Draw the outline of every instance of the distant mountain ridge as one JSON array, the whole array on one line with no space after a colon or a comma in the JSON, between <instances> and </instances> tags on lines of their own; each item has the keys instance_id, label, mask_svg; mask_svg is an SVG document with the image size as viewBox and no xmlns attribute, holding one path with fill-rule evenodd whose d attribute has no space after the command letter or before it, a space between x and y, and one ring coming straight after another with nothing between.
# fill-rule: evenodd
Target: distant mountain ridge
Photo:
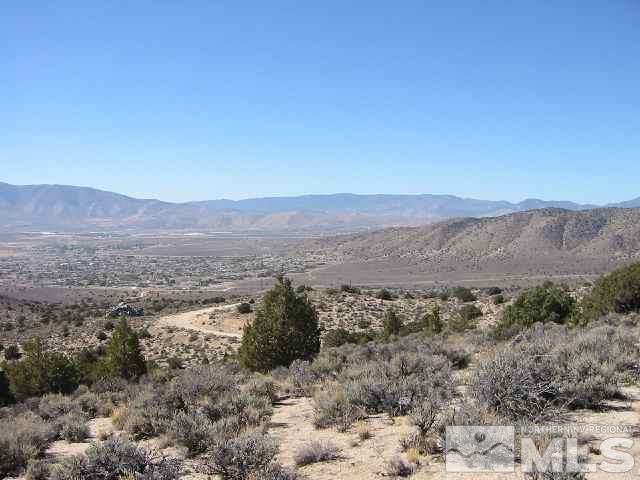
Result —
<instances>
[{"instance_id":1,"label":"distant mountain ridge","mask_svg":"<svg viewBox=\"0 0 640 480\"><path fill-rule=\"evenodd\" d=\"M471 199L447 195L364 195L348 194L308 195L293 197L271 197L240 200L214 200L179 203L174 203L153 199L138 199L115 193L91 188L61 185L26 185L22 186L0 183L0 229L9 230L42 228L67 229L220 229L235 231L345 231L408 225L422 225L454 217L486 217L533 209L555 207L573 210L583 210L597 207L570 202L530 199L517 203ZM640 206L640 198L624 204Z\"/></svg>"},{"instance_id":2,"label":"distant mountain ridge","mask_svg":"<svg viewBox=\"0 0 640 480\"><path fill-rule=\"evenodd\" d=\"M403 227L383 229L378 231L307 240L302 248L321 253L339 263L360 262L384 262L389 265L410 265L412 270L431 274L439 272L479 271L501 273L555 274L562 273L588 273L608 271L615 265L640 259L640 209L602 208L581 211L547 208L487 218L457 218L419 227Z\"/></svg>"}]
</instances>

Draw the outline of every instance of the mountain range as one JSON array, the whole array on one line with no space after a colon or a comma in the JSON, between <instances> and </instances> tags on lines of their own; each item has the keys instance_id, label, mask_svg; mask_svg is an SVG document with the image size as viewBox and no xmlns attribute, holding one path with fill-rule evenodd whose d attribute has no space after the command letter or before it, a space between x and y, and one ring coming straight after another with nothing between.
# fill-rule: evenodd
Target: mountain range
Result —
<instances>
[{"instance_id":1,"label":"mountain range","mask_svg":"<svg viewBox=\"0 0 640 480\"><path fill-rule=\"evenodd\" d=\"M450 195L360 195L350 194L308 195L293 197L271 197L240 200L215 200L175 203L152 199L140 199L92 188L61 185L14 185L0 182L0 229L6 231L40 229L71 230L107 230L130 229L150 230L177 229L222 229L228 231L318 231L341 232L397 226L417 226L457 217L489 217L540 208L560 208L574 211L592 209L597 206L563 201L549 201L530 199L518 203L462 198ZM639 199L608 206L630 207L640 206Z\"/></svg>"}]
</instances>

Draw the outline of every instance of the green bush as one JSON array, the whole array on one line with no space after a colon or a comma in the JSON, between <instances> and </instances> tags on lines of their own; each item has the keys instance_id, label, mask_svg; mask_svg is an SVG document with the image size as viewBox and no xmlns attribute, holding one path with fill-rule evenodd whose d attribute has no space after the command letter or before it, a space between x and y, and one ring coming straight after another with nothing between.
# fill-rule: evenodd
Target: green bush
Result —
<instances>
[{"instance_id":1,"label":"green bush","mask_svg":"<svg viewBox=\"0 0 640 480\"><path fill-rule=\"evenodd\" d=\"M256 310L255 320L245 327L241 345L238 353L241 364L245 367L255 371L267 372L279 366L287 366L297 359L307 360L312 358L320 351L320 332L317 312L308 299L295 293L289 279L279 276L274 287L266 294L262 303Z\"/></svg>"},{"instance_id":2,"label":"green bush","mask_svg":"<svg viewBox=\"0 0 640 480\"><path fill-rule=\"evenodd\" d=\"M389 290L385 289L380 289L376 294L376 298L377 298L384 301L389 301L394 300L394 296L393 295Z\"/></svg>"},{"instance_id":3,"label":"green bush","mask_svg":"<svg viewBox=\"0 0 640 480\"><path fill-rule=\"evenodd\" d=\"M40 339L36 339L24 345L25 356L19 361L4 364L3 368L9 380L12 395L18 400L23 400L27 398L41 396L47 393L70 393L76 389L79 383L79 372L76 365L63 354L55 352L48 352Z\"/></svg>"},{"instance_id":4,"label":"green bush","mask_svg":"<svg viewBox=\"0 0 640 480\"><path fill-rule=\"evenodd\" d=\"M247 314L252 312L251 304L244 302L237 305L237 312L241 314Z\"/></svg>"},{"instance_id":5,"label":"green bush","mask_svg":"<svg viewBox=\"0 0 640 480\"><path fill-rule=\"evenodd\" d=\"M125 317L122 317L114 330L110 341L107 347L105 363L107 374L121 377L127 380L134 380L146 373L147 369L144 357L141 352L138 335L129 325Z\"/></svg>"},{"instance_id":6,"label":"green bush","mask_svg":"<svg viewBox=\"0 0 640 480\"><path fill-rule=\"evenodd\" d=\"M0 408L8 405L12 404L15 400L10 388L10 383L8 378L6 374L3 370L0 370Z\"/></svg>"},{"instance_id":7,"label":"green bush","mask_svg":"<svg viewBox=\"0 0 640 480\"><path fill-rule=\"evenodd\" d=\"M502 318L497 326L497 331L500 335L513 328L529 327L538 322L543 323L551 322L563 324L573 318L577 310L576 300L568 294L562 287L546 281L543 285L527 290L520 295L513 304L506 307Z\"/></svg>"},{"instance_id":8,"label":"green bush","mask_svg":"<svg viewBox=\"0 0 640 480\"><path fill-rule=\"evenodd\" d=\"M459 300L464 303L471 302L477 300L477 298L469 288L458 286L451 291L451 295Z\"/></svg>"},{"instance_id":9,"label":"green bush","mask_svg":"<svg viewBox=\"0 0 640 480\"><path fill-rule=\"evenodd\" d=\"M386 336L396 335L400 334L404 323L401 317L394 308L388 308L385 312L383 320L383 331Z\"/></svg>"},{"instance_id":10,"label":"green bush","mask_svg":"<svg viewBox=\"0 0 640 480\"><path fill-rule=\"evenodd\" d=\"M22 356L19 348L17 345L13 344L14 345L8 345L4 350L4 355L5 359L9 361L13 360L17 360Z\"/></svg>"},{"instance_id":11,"label":"green bush","mask_svg":"<svg viewBox=\"0 0 640 480\"><path fill-rule=\"evenodd\" d=\"M477 327L477 323L476 319L482 316L482 311L474 305L468 304L470 305L465 305L449 318L448 325L451 331L458 332L463 332Z\"/></svg>"},{"instance_id":12,"label":"green bush","mask_svg":"<svg viewBox=\"0 0 640 480\"><path fill-rule=\"evenodd\" d=\"M325 348L329 348L338 347L347 343L357 343L357 336L355 333L348 330L344 328L338 327L339 328L331 329L326 331L322 340L322 346Z\"/></svg>"},{"instance_id":13,"label":"green bush","mask_svg":"<svg viewBox=\"0 0 640 480\"><path fill-rule=\"evenodd\" d=\"M441 318L439 305L438 307L436 304L430 312L426 314L423 320L425 334L429 336L440 334L444 328L444 324Z\"/></svg>"},{"instance_id":14,"label":"green bush","mask_svg":"<svg viewBox=\"0 0 640 480\"><path fill-rule=\"evenodd\" d=\"M594 320L603 315L611 312L622 313L636 312L640 311L640 263L637 263L618 269L607 275L600 278L596 283L591 293L582 301L583 319L585 322Z\"/></svg>"},{"instance_id":15,"label":"green bush","mask_svg":"<svg viewBox=\"0 0 640 480\"><path fill-rule=\"evenodd\" d=\"M360 289L349 284L342 284L340 288L340 291L345 293L349 293L354 295L358 295L361 293Z\"/></svg>"}]
</instances>

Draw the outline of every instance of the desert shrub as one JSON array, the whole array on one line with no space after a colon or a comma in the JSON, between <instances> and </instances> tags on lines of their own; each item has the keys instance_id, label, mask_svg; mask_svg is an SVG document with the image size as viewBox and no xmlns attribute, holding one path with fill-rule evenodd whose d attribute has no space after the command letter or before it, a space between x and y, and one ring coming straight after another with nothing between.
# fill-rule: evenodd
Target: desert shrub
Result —
<instances>
[{"instance_id":1,"label":"desert shrub","mask_svg":"<svg viewBox=\"0 0 640 480\"><path fill-rule=\"evenodd\" d=\"M349 402L341 388L336 389L321 389L313 396L314 416L313 423L316 428L327 428L335 426L339 431L344 432L348 430L352 424L367 417L366 413L363 407L357 406Z\"/></svg>"},{"instance_id":2,"label":"desert shrub","mask_svg":"<svg viewBox=\"0 0 640 480\"><path fill-rule=\"evenodd\" d=\"M225 394L215 400L209 399L209 403L205 404L203 408L207 416L214 421L216 421L227 418L233 418L237 429L242 430L248 427L256 427L266 422L272 413L271 400L267 397L254 395L250 392L234 391Z\"/></svg>"},{"instance_id":3,"label":"desert shrub","mask_svg":"<svg viewBox=\"0 0 640 480\"><path fill-rule=\"evenodd\" d=\"M26 480L48 480L50 477L50 463L46 460L33 460L29 462L26 470L25 477Z\"/></svg>"},{"instance_id":4,"label":"desert shrub","mask_svg":"<svg viewBox=\"0 0 640 480\"><path fill-rule=\"evenodd\" d=\"M47 394L40 399L38 407L38 412L43 419L48 420L53 420L63 415L73 412L77 412L81 411L80 406L75 403L72 397L59 394Z\"/></svg>"},{"instance_id":5,"label":"desert shrub","mask_svg":"<svg viewBox=\"0 0 640 480\"><path fill-rule=\"evenodd\" d=\"M333 443L326 441L312 441L310 443L300 446L293 455L294 462L298 467L316 463L328 461L337 459L341 457L341 449Z\"/></svg>"},{"instance_id":6,"label":"desert shrub","mask_svg":"<svg viewBox=\"0 0 640 480\"><path fill-rule=\"evenodd\" d=\"M502 289L496 286L492 286L494 287L488 287L486 291L488 296L493 296L497 295L502 294Z\"/></svg>"},{"instance_id":7,"label":"desert shrub","mask_svg":"<svg viewBox=\"0 0 640 480\"><path fill-rule=\"evenodd\" d=\"M530 327L534 324L551 322L561 324L565 323L576 314L576 301L562 288L550 282L546 282L541 286L535 287L522 293L513 304L506 307L502 318L497 327L498 333L503 333L512 328Z\"/></svg>"},{"instance_id":8,"label":"desert shrub","mask_svg":"<svg viewBox=\"0 0 640 480\"><path fill-rule=\"evenodd\" d=\"M170 430L173 434L178 444L187 448L189 455L195 455L205 452L209 447L213 440L213 425L210 419L205 415L198 411L185 412L181 411L172 419Z\"/></svg>"},{"instance_id":9,"label":"desert shrub","mask_svg":"<svg viewBox=\"0 0 640 480\"><path fill-rule=\"evenodd\" d=\"M452 368L457 369L464 369L469 365L471 358L471 353L463 348L448 346L440 343L436 343L432 345L433 354L445 357L450 363Z\"/></svg>"},{"instance_id":10,"label":"desert shrub","mask_svg":"<svg viewBox=\"0 0 640 480\"><path fill-rule=\"evenodd\" d=\"M220 441L213 445L209 452L203 459L204 464L208 474L220 475L225 480L247 480L252 474L257 478L264 478L259 475L273 467L274 459L278 451L277 443L266 435L256 433L252 433L235 438Z\"/></svg>"},{"instance_id":11,"label":"desert shrub","mask_svg":"<svg viewBox=\"0 0 640 480\"><path fill-rule=\"evenodd\" d=\"M124 478L133 478L137 480L174 480L178 478L181 467L179 461L162 457L157 459L143 449L138 447L134 444L119 438L114 438L91 446L84 455L68 458L51 468L51 480L118 480Z\"/></svg>"},{"instance_id":12,"label":"desert shrub","mask_svg":"<svg viewBox=\"0 0 640 480\"><path fill-rule=\"evenodd\" d=\"M493 297L493 304L496 305L500 305L505 303L505 299L503 295L502 294L498 294Z\"/></svg>"},{"instance_id":13,"label":"desert shrub","mask_svg":"<svg viewBox=\"0 0 640 480\"><path fill-rule=\"evenodd\" d=\"M450 318L448 323L451 330L457 332L462 332L476 327L477 325L476 319L483 315L482 311L477 306L470 304L468 304L463 306Z\"/></svg>"},{"instance_id":14,"label":"desert shrub","mask_svg":"<svg viewBox=\"0 0 640 480\"><path fill-rule=\"evenodd\" d=\"M357 335L350 331L344 328L338 327L338 328L327 330L324 335L322 339L322 346L327 348L338 347L347 343L357 343Z\"/></svg>"},{"instance_id":15,"label":"desert shrub","mask_svg":"<svg viewBox=\"0 0 640 480\"><path fill-rule=\"evenodd\" d=\"M116 416L117 422L116 426L123 429L129 433L137 440L159 435L166 432L171 422L178 412L185 409L184 400L172 389L158 389L151 385L145 385L136 392L125 406L120 408Z\"/></svg>"},{"instance_id":16,"label":"desert shrub","mask_svg":"<svg viewBox=\"0 0 640 480\"><path fill-rule=\"evenodd\" d=\"M443 407L433 398L424 398L415 405L414 405L409 413L409 418L412 424L417 427L420 434L424 436L434 433L438 425L438 421Z\"/></svg>"},{"instance_id":17,"label":"desert shrub","mask_svg":"<svg viewBox=\"0 0 640 480\"><path fill-rule=\"evenodd\" d=\"M554 358L561 376L565 393L571 400L571 408L593 408L598 406L605 400L619 396L619 389L628 374L637 379L639 350L637 344L629 333L612 326L600 325L587 330L581 330L572 334L568 342L559 344L554 350Z\"/></svg>"},{"instance_id":18,"label":"desert shrub","mask_svg":"<svg viewBox=\"0 0 640 480\"><path fill-rule=\"evenodd\" d=\"M272 463L266 467L263 471L252 473L247 476L247 480L299 480L299 475L295 472L277 463Z\"/></svg>"},{"instance_id":19,"label":"desert shrub","mask_svg":"<svg viewBox=\"0 0 640 480\"><path fill-rule=\"evenodd\" d=\"M84 388L82 385L74 395L74 399L76 403L82 412L86 414L90 417L95 417L99 413L101 405L100 404L101 400L96 394L87 390L80 390Z\"/></svg>"},{"instance_id":20,"label":"desert shrub","mask_svg":"<svg viewBox=\"0 0 640 480\"><path fill-rule=\"evenodd\" d=\"M349 284L342 284L340 287L340 291L345 293L349 293L354 295L358 295L361 293L360 289Z\"/></svg>"},{"instance_id":21,"label":"desert shrub","mask_svg":"<svg viewBox=\"0 0 640 480\"><path fill-rule=\"evenodd\" d=\"M256 311L256 316L253 323L245 327L241 345L238 354L240 360L243 366L252 370L266 372L271 370L278 366L289 366L295 359L310 360L320 351L320 331L318 323L318 317L315 309L306 297L297 295L291 285L290 280L283 277L279 277L274 287L266 294L262 303Z\"/></svg>"},{"instance_id":22,"label":"desert shrub","mask_svg":"<svg viewBox=\"0 0 640 480\"><path fill-rule=\"evenodd\" d=\"M370 328L371 326L371 321L367 319L363 318L362 318L358 320L357 323L358 328L362 330L366 330Z\"/></svg>"},{"instance_id":23,"label":"desert shrub","mask_svg":"<svg viewBox=\"0 0 640 480\"><path fill-rule=\"evenodd\" d=\"M392 458L385 463L384 470L386 476L392 477L407 477L413 475L415 472L415 466L411 464L403 458L397 456Z\"/></svg>"},{"instance_id":24,"label":"desert shrub","mask_svg":"<svg viewBox=\"0 0 640 480\"><path fill-rule=\"evenodd\" d=\"M394 296L389 290L385 289L381 289L376 293L375 297L378 299L385 301L389 301L394 300Z\"/></svg>"},{"instance_id":25,"label":"desert shrub","mask_svg":"<svg viewBox=\"0 0 640 480\"><path fill-rule=\"evenodd\" d=\"M358 438L363 441L371 438L373 435L369 426L366 422L367 421L359 421L356 425L356 431L358 435Z\"/></svg>"},{"instance_id":26,"label":"desert shrub","mask_svg":"<svg viewBox=\"0 0 640 480\"><path fill-rule=\"evenodd\" d=\"M436 453L440 450L440 446L438 442L438 435L440 424L442 420L443 405L435 399L431 398L425 398L414 405L409 413L409 421L416 427L415 431L410 434L400 442L404 450L413 450L423 454L432 454Z\"/></svg>"},{"instance_id":27,"label":"desert shrub","mask_svg":"<svg viewBox=\"0 0 640 480\"><path fill-rule=\"evenodd\" d=\"M55 434L52 428L38 416L30 412L13 418L0 420L0 477L4 478L10 474L22 471L30 461L42 456L49 444L53 441Z\"/></svg>"},{"instance_id":28,"label":"desert shrub","mask_svg":"<svg viewBox=\"0 0 640 480\"><path fill-rule=\"evenodd\" d=\"M592 321L607 313L613 312L618 313L623 313L636 312L640 311L640 263L634 263L634 264L618 269L600 278L595 284L590 294L582 301L583 321Z\"/></svg>"},{"instance_id":29,"label":"desert shrub","mask_svg":"<svg viewBox=\"0 0 640 480\"><path fill-rule=\"evenodd\" d=\"M129 326L125 317L122 317L114 330L106 350L106 369L109 374L113 376L118 376L128 380L134 380L145 374L147 370L144 358L142 354L137 333Z\"/></svg>"},{"instance_id":30,"label":"desert shrub","mask_svg":"<svg viewBox=\"0 0 640 480\"><path fill-rule=\"evenodd\" d=\"M442 333L444 328L444 324L442 320L440 312L440 309L436 304L429 313L426 314L423 320L423 330L427 336L431 336L436 335Z\"/></svg>"},{"instance_id":31,"label":"desert shrub","mask_svg":"<svg viewBox=\"0 0 640 480\"><path fill-rule=\"evenodd\" d=\"M371 361L361 367L357 366L347 370L344 374L344 384L345 394L350 404L364 408L369 413L376 413L385 412L392 416L404 415L411 409L414 403L426 397L434 396L440 399L450 397L452 383L450 369L448 361L441 357L425 357L412 353L398 353L388 362L376 361Z\"/></svg>"},{"instance_id":32,"label":"desert shrub","mask_svg":"<svg viewBox=\"0 0 640 480\"><path fill-rule=\"evenodd\" d=\"M383 333L387 336L396 335L400 334L404 323L401 317L398 313L394 308L390 308L385 311L383 319Z\"/></svg>"},{"instance_id":33,"label":"desert shrub","mask_svg":"<svg viewBox=\"0 0 640 480\"><path fill-rule=\"evenodd\" d=\"M174 356L167 358L167 365L169 369L174 370L180 370L184 368L183 361L178 357Z\"/></svg>"},{"instance_id":34,"label":"desert shrub","mask_svg":"<svg viewBox=\"0 0 640 480\"><path fill-rule=\"evenodd\" d=\"M533 422L553 419L557 416L558 410L567 405L569 401L557 382L557 370L552 358L532 348L525 348L517 350L504 350L496 354L495 358L482 364L479 369L473 383L473 390L479 400L497 412L513 421L524 419Z\"/></svg>"},{"instance_id":35,"label":"desert shrub","mask_svg":"<svg viewBox=\"0 0 640 480\"><path fill-rule=\"evenodd\" d=\"M68 413L55 420L55 428L58 432L58 438L70 442L80 442L86 439L89 434L89 429L87 423L87 419L85 415L78 413Z\"/></svg>"},{"instance_id":36,"label":"desert shrub","mask_svg":"<svg viewBox=\"0 0 640 480\"><path fill-rule=\"evenodd\" d=\"M619 396L619 388L626 375L634 375L637 371L638 348L629 333L612 326L602 325L587 329L568 329L562 326L540 326L525 331L520 338L505 347L496 354L495 358L482 364L473 382L472 388L480 401L500 414L514 420L524 418L532 421L551 419L565 408L596 407L604 401Z\"/></svg>"},{"instance_id":37,"label":"desert shrub","mask_svg":"<svg viewBox=\"0 0 640 480\"><path fill-rule=\"evenodd\" d=\"M285 383L288 393L294 396L305 396L311 394L311 388L318 379L319 377L317 373L312 370L309 361L295 360L292 364L281 373L281 380ZM271 374L275 377L280 375L275 371Z\"/></svg>"},{"instance_id":38,"label":"desert shrub","mask_svg":"<svg viewBox=\"0 0 640 480\"><path fill-rule=\"evenodd\" d=\"M10 345L8 345L4 350L4 356L5 360L10 361L16 360L20 359L22 355L18 346L14 344Z\"/></svg>"},{"instance_id":39,"label":"desert shrub","mask_svg":"<svg viewBox=\"0 0 640 480\"><path fill-rule=\"evenodd\" d=\"M18 401L31 397L41 396L47 393L70 393L78 387L79 372L75 364L64 355L56 352L48 352L39 338L24 345L25 354L23 358L17 362L5 363L3 367L9 379L11 392Z\"/></svg>"},{"instance_id":40,"label":"desert shrub","mask_svg":"<svg viewBox=\"0 0 640 480\"><path fill-rule=\"evenodd\" d=\"M252 309L250 304L245 302L238 304L237 308L237 312L241 314L246 314L251 313Z\"/></svg>"},{"instance_id":41,"label":"desert shrub","mask_svg":"<svg viewBox=\"0 0 640 480\"><path fill-rule=\"evenodd\" d=\"M477 300L477 298L469 288L458 286L451 290L450 295L465 303L470 302Z\"/></svg>"},{"instance_id":42,"label":"desert shrub","mask_svg":"<svg viewBox=\"0 0 640 480\"><path fill-rule=\"evenodd\" d=\"M260 375L250 378L247 382L241 386L241 390L257 397L260 397L266 399L271 403L275 402L278 398L278 386L273 379Z\"/></svg>"},{"instance_id":43,"label":"desert shrub","mask_svg":"<svg viewBox=\"0 0 640 480\"><path fill-rule=\"evenodd\" d=\"M346 345L338 349L332 349L322 354L311 367L322 377L335 378L338 382L319 388L314 398L314 423L317 428L325 428L336 425L340 431L348 429L352 423L363 418L368 414L385 412L392 416L405 414L418 402L429 396L445 402L452 394L452 382L450 364L446 358L440 355L434 355L430 348L411 337L403 337L399 340L388 344L370 344L363 346Z\"/></svg>"},{"instance_id":44,"label":"desert shrub","mask_svg":"<svg viewBox=\"0 0 640 480\"><path fill-rule=\"evenodd\" d=\"M136 386L129 400L116 411L114 422L137 439L147 438L164 434L175 437L178 443L188 448L190 455L202 453L211 439L215 437L231 437L251 428L263 425L272 414L272 402L277 398L276 384L268 378L248 375L239 371L233 364L204 366L182 371L172 378L145 378L142 384Z\"/></svg>"}]
</instances>

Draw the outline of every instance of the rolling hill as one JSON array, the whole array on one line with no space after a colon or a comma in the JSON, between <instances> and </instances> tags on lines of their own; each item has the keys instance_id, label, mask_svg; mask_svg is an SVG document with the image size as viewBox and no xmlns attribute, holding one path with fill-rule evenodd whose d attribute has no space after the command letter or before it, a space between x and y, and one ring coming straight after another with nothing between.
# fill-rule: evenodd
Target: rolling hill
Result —
<instances>
[{"instance_id":1,"label":"rolling hill","mask_svg":"<svg viewBox=\"0 0 640 480\"><path fill-rule=\"evenodd\" d=\"M384 229L380 231L330 237L307 241L304 248L325 256L342 265L360 265L360 270L377 268L380 272L386 269L409 272L412 276L441 274L441 277L457 272L479 272L500 274L563 275L601 273L616 265L640 259L640 209L601 208L584 211L571 211L563 209L544 209L521 212L490 218L465 218L453 219L421 227ZM331 275L340 276L335 270Z\"/></svg>"}]
</instances>

